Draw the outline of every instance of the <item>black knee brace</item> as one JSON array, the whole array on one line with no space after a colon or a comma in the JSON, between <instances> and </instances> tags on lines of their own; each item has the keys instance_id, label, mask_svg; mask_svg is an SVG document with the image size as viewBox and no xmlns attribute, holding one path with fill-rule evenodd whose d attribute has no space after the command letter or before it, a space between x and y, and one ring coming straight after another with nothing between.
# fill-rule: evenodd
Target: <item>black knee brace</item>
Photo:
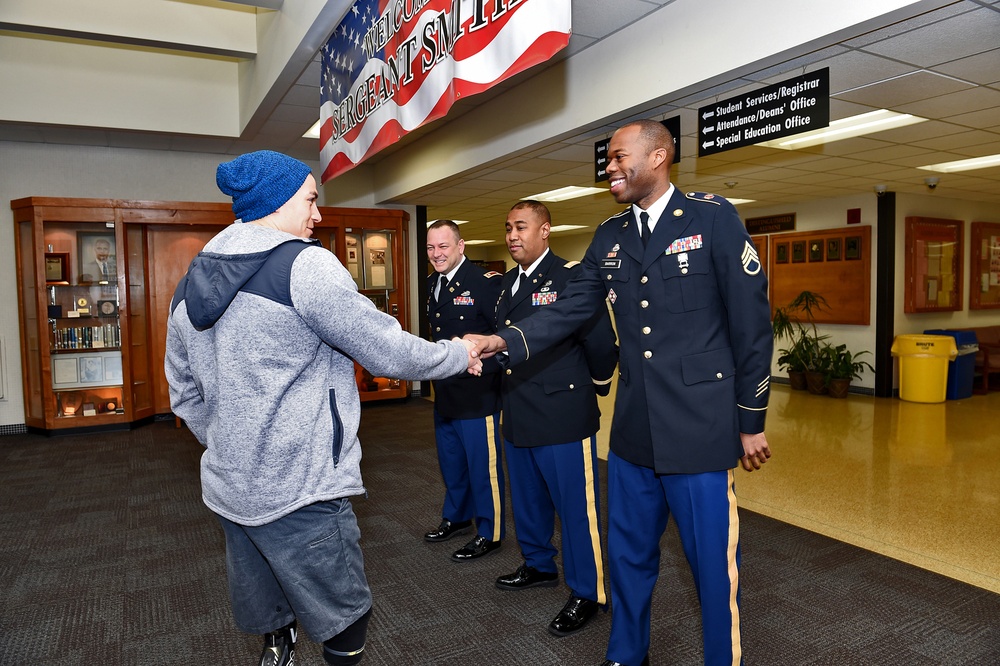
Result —
<instances>
[{"instance_id":1,"label":"black knee brace","mask_svg":"<svg viewBox=\"0 0 1000 666\"><path fill-rule=\"evenodd\" d=\"M371 608L368 611L339 634L323 643L323 655L326 662L332 666L354 666L362 660L367 629L371 614Z\"/></svg>"}]
</instances>

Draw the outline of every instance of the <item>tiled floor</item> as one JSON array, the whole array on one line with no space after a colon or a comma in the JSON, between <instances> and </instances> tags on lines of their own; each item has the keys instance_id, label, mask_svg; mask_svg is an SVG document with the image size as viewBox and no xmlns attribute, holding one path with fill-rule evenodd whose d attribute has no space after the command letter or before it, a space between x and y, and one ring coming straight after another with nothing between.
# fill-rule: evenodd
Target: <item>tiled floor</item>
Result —
<instances>
[{"instance_id":1,"label":"tiled floor","mask_svg":"<svg viewBox=\"0 0 1000 666\"><path fill-rule=\"evenodd\" d=\"M760 472L737 473L737 493L741 507L1000 593L1000 392L936 404L926 404L851 394L845 401L792 390L784 385L773 385L766 432L774 456ZM610 425L611 401L602 402L602 442L606 444Z\"/></svg>"}]
</instances>

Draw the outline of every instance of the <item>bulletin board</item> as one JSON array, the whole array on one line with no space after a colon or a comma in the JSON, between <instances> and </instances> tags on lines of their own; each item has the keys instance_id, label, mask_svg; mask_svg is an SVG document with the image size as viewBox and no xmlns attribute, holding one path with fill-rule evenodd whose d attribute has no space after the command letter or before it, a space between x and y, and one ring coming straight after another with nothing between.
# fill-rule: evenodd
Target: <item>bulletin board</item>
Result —
<instances>
[{"instance_id":1,"label":"bulletin board","mask_svg":"<svg viewBox=\"0 0 1000 666\"><path fill-rule=\"evenodd\" d=\"M871 271L871 226L850 227L771 235L770 242L768 275L772 308L786 305L804 290L816 292L827 301L828 308L813 312L816 323L870 325Z\"/></svg>"},{"instance_id":2,"label":"bulletin board","mask_svg":"<svg viewBox=\"0 0 1000 666\"><path fill-rule=\"evenodd\" d=\"M959 311L963 308L963 251L964 223L960 220L918 217L906 217L905 222L905 294L904 313Z\"/></svg>"},{"instance_id":3,"label":"bulletin board","mask_svg":"<svg viewBox=\"0 0 1000 666\"><path fill-rule=\"evenodd\" d=\"M970 254L970 293L969 310L1000 309L1000 223L972 222L972 246Z\"/></svg>"}]
</instances>

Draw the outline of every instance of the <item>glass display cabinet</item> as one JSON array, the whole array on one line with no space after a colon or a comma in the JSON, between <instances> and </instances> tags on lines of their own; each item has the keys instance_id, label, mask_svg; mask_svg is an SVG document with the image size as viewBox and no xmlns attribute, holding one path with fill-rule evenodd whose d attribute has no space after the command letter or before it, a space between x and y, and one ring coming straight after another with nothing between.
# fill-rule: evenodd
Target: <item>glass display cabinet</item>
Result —
<instances>
[{"instance_id":1,"label":"glass display cabinet","mask_svg":"<svg viewBox=\"0 0 1000 666\"><path fill-rule=\"evenodd\" d=\"M125 428L170 411L169 392L163 368L166 325L174 289L193 258L221 228L234 222L228 203L172 202L32 197L11 201L14 217L26 427L33 431L47 433L96 428ZM408 213L396 210L321 207L322 221L313 234L349 268L359 288L379 309L396 318L405 330L408 326L406 294ZM358 365L355 372L362 401L409 397L410 382L373 376Z\"/></svg>"},{"instance_id":2,"label":"glass display cabinet","mask_svg":"<svg viewBox=\"0 0 1000 666\"><path fill-rule=\"evenodd\" d=\"M14 213L20 323L26 425L33 430L45 432L125 425L134 418L133 404L127 391L128 355L121 352L128 347L128 331L120 316L125 301L121 296L124 260L118 250L122 245L114 209L104 200L73 200L75 205L63 205L59 199L31 198L11 202Z\"/></svg>"}]
</instances>

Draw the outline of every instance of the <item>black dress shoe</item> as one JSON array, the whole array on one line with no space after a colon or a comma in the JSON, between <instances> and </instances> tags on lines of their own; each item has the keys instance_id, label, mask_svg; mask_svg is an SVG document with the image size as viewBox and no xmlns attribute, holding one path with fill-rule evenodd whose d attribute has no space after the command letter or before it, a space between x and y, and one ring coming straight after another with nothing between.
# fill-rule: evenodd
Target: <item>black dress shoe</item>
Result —
<instances>
[{"instance_id":1,"label":"black dress shoe","mask_svg":"<svg viewBox=\"0 0 1000 666\"><path fill-rule=\"evenodd\" d=\"M467 561L478 558L500 548L501 541L491 541L482 536L477 536L464 546L452 554L452 559L461 562Z\"/></svg>"},{"instance_id":2,"label":"black dress shoe","mask_svg":"<svg viewBox=\"0 0 1000 666\"><path fill-rule=\"evenodd\" d=\"M505 590L518 590L536 587L553 587L558 585L558 574L553 572L542 572L525 564L518 568L515 572L497 578L495 584L497 588Z\"/></svg>"},{"instance_id":3,"label":"black dress shoe","mask_svg":"<svg viewBox=\"0 0 1000 666\"><path fill-rule=\"evenodd\" d=\"M597 601L571 596L568 602L548 626L549 632L556 636L566 636L582 629L596 612L598 608Z\"/></svg>"},{"instance_id":4,"label":"black dress shoe","mask_svg":"<svg viewBox=\"0 0 1000 666\"><path fill-rule=\"evenodd\" d=\"M623 663L609 660L605 660L600 666L628 666ZM640 665L641 666L649 666L649 658L648 653Z\"/></svg>"},{"instance_id":5,"label":"black dress shoe","mask_svg":"<svg viewBox=\"0 0 1000 666\"><path fill-rule=\"evenodd\" d=\"M437 529L427 533L424 536L425 540L431 542L440 542L445 541L459 534L467 532L472 526L472 520L456 522L452 522L444 518Z\"/></svg>"}]
</instances>

